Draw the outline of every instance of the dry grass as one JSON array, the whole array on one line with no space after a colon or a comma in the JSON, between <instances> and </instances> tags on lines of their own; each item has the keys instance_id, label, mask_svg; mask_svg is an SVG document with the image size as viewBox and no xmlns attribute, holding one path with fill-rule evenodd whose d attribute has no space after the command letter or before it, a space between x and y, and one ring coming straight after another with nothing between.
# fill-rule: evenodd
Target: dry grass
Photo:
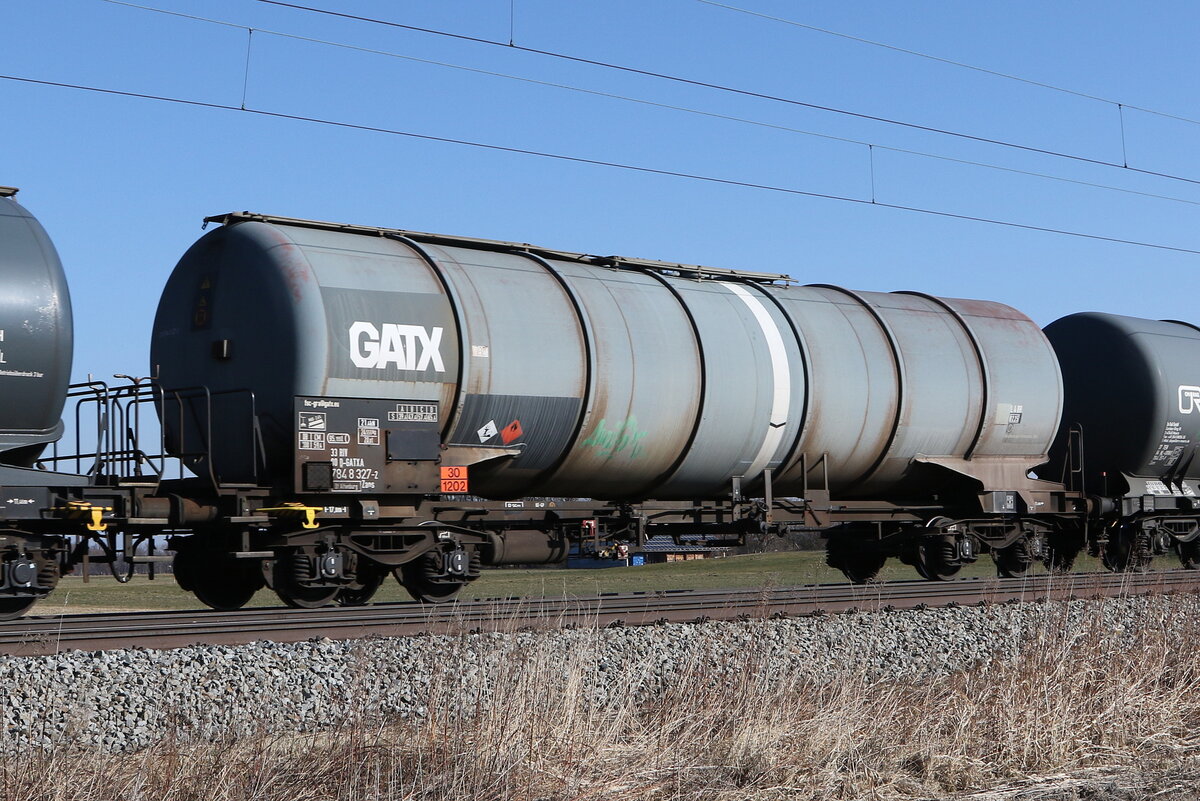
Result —
<instances>
[{"instance_id":1,"label":"dry grass","mask_svg":"<svg viewBox=\"0 0 1200 801\"><path fill-rule=\"evenodd\" d=\"M347 801L374 799L662 799L1086 798L1189 798L1200 749L1200 662L1194 657L1200 624L1168 613L1136 632L1106 632L1098 616L1082 627L1063 620L1025 644L1017 657L930 681L873 681L856 674L829 681L767 663L766 652L749 649L731 662L699 657L664 688L651 685L649 663L630 667L618 676L597 670L597 649L587 642L567 654L536 644L496 659L477 680L492 684L489 701L462 708L463 679L449 670L429 687L426 715L408 720L357 720L313 736L269 734L215 745L168 741L136 754L34 752L0 763L0 797L38 801L92 799ZM462 637L461 649L486 647L478 638Z\"/></svg>"}]
</instances>

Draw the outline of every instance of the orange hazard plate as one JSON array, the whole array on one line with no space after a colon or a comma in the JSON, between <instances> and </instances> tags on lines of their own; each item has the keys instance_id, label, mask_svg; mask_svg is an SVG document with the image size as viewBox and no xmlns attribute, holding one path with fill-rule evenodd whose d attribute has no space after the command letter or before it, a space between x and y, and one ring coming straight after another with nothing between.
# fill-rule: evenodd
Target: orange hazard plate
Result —
<instances>
[{"instance_id":1,"label":"orange hazard plate","mask_svg":"<svg viewBox=\"0 0 1200 801\"><path fill-rule=\"evenodd\" d=\"M440 473L441 493L469 493L468 470L467 466L441 466Z\"/></svg>"}]
</instances>

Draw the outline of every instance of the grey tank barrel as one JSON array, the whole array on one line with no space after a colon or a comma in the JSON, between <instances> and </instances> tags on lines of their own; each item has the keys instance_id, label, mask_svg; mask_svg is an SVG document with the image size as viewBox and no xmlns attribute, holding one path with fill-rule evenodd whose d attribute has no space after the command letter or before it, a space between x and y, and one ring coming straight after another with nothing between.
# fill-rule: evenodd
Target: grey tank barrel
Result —
<instances>
[{"instance_id":1,"label":"grey tank barrel","mask_svg":"<svg viewBox=\"0 0 1200 801\"><path fill-rule=\"evenodd\" d=\"M291 453L296 436L295 397L385 399L434 406L443 443L480 454L472 466L471 492L492 498L542 496L669 500L727 497L735 476L750 493L759 490L769 469L777 497L824 485L843 497L936 492L947 471L999 490L1022 484L1028 470L1044 461L1061 413L1062 387L1054 351L1033 321L1003 304L902 293L855 292L831 286L795 286L781 272L794 264L771 264L773 272L755 273L547 250L526 245L232 213L185 254L166 285L154 326L151 361L167 390L204 386L208 403L252 392L265 452ZM242 432L249 422L230 412L221 431L200 431L181 413L167 426L188 442L214 441L211 472L226 480L244 479L258 469L283 485L292 480L290 463L264 464Z\"/></svg>"},{"instance_id":2,"label":"grey tank barrel","mask_svg":"<svg viewBox=\"0 0 1200 801\"><path fill-rule=\"evenodd\" d=\"M1045 330L1063 365L1065 396L1063 431L1052 448L1052 465L1061 475L1070 463L1069 429L1075 426L1082 436L1082 453L1075 457L1089 493L1171 493L1171 484L1200 478L1200 356L1200 330L1192 323L1143 319L1097 312L1071 314L1048 325ZM1180 487L1185 493L1194 494L1195 487Z\"/></svg>"},{"instance_id":3,"label":"grey tank barrel","mask_svg":"<svg viewBox=\"0 0 1200 801\"><path fill-rule=\"evenodd\" d=\"M15 200L16 189L0 186L0 464L27 467L32 465L47 443L57 440L62 434L61 418L70 377L73 341L71 304L63 268L52 242L38 220Z\"/></svg>"}]
</instances>

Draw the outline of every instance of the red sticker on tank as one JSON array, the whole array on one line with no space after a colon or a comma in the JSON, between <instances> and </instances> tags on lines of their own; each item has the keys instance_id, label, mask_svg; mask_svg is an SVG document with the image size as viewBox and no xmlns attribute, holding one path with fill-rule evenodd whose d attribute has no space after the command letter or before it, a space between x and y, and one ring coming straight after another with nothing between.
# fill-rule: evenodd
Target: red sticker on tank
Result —
<instances>
[{"instance_id":1,"label":"red sticker on tank","mask_svg":"<svg viewBox=\"0 0 1200 801\"><path fill-rule=\"evenodd\" d=\"M519 420L514 420L509 424L500 432L502 441L506 445L521 437L524 433Z\"/></svg>"}]
</instances>

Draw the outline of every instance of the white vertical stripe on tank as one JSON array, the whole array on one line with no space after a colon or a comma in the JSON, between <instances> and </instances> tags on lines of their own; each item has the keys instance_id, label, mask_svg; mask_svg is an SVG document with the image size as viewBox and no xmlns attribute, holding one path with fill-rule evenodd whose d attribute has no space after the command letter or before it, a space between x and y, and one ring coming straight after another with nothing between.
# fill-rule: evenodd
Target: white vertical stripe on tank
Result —
<instances>
[{"instance_id":1,"label":"white vertical stripe on tank","mask_svg":"<svg viewBox=\"0 0 1200 801\"><path fill-rule=\"evenodd\" d=\"M774 319L757 296L739 284L725 283L727 287L744 302L753 314L763 333L770 355L773 381L770 423L758 453L745 473L745 479L757 478L766 467L778 449L784 435L791 399L791 384L789 363L783 338Z\"/></svg>"}]
</instances>

